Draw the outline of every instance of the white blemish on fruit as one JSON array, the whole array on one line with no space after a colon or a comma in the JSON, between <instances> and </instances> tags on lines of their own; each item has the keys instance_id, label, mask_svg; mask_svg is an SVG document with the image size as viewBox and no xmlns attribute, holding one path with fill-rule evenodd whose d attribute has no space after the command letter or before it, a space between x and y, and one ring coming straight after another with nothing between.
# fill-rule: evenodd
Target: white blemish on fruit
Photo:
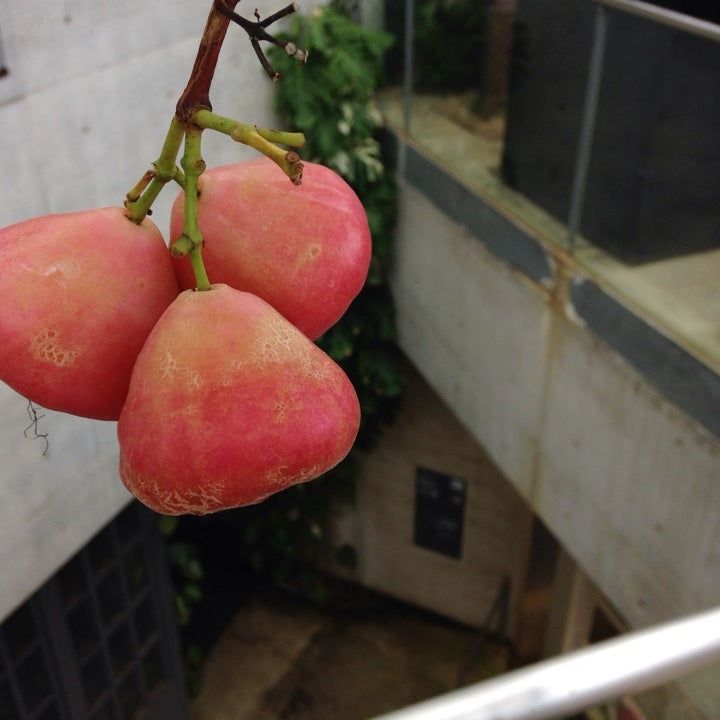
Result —
<instances>
[{"instance_id":1,"label":"white blemish on fruit","mask_svg":"<svg viewBox=\"0 0 720 720\"><path fill-rule=\"evenodd\" d=\"M172 380L172 379L179 367L176 358L171 352L166 350L162 359L160 362L160 371L162 380Z\"/></svg>"},{"instance_id":2,"label":"white blemish on fruit","mask_svg":"<svg viewBox=\"0 0 720 720\"><path fill-rule=\"evenodd\" d=\"M297 329L287 323L277 319L272 319L265 323L266 335L260 343L263 362L284 361L300 357L306 352L303 341L303 337Z\"/></svg>"},{"instance_id":3,"label":"white blemish on fruit","mask_svg":"<svg viewBox=\"0 0 720 720\"><path fill-rule=\"evenodd\" d=\"M288 401L287 397L281 397L276 400L273 404L274 417L274 421L279 424L285 423L287 419Z\"/></svg>"},{"instance_id":4,"label":"white blemish on fruit","mask_svg":"<svg viewBox=\"0 0 720 720\"><path fill-rule=\"evenodd\" d=\"M34 358L42 362L52 364L58 367L69 367L73 365L76 359L80 354L80 349L71 349L63 348L60 343L60 333L58 330L45 328L35 335L30 342L30 351Z\"/></svg>"},{"instance_id":5,"label":"white blemish on fruit","mask_svg":"<svg viewBox=\"0 0 720 720\"><path fill-rule=\"evenodd\" d=\"M145 478L140 474L130 478L131 473L125 467L126 473L123 478L131 491L145 504L165 514L173 515L188 514L202 515L218 511L225 508L222 497L225 486L222 481L206 482L193 488L174 488L161 485L158 481Z\"/></svg>"},{"instance_id":6,"label":"white blemish on fruit","mask_svg":"<svg viewBox=\"0 0 720 720\"><path fill-rule=\"evenodd\" d=\"M232 368L236 371L249 367L255 369L274 364L299 364L302 374L315 380L324 380L328 374L328 365L324 362L324 358L313 344L296 328L280 317L267 317L258 332L256 341L247 348L247 355L232 362Z\"/></svg>"},{"instance_id":7,"label":"white blemish on fruit","mask_svg":"<svg viewBox=\"0 0 720 720\"><path fill-rule=\"evenodd\" d=\"M78 276L80 272L78 264L74 260L64 259L52 264L45 268L42 273L43 277L49 277L62 287L66 287Z\"/></svg>"},{"instance_id":8,"label":"white blemish on fruit","mask_svg":"<svg viewBox=\"0 0 720 720\"><path fill-rule=\"evenodd\" d=\"M193 368L184 367L180 365L176 356L169 350L164 350L161 355L158 365L161 380L168 382L184 381L188 390L200 390L204 384L203 378L199 372Z\"/></svg>"},{"instance_id":9,"label":"white blemish on fruit","mask_svg":"<svg viewBox=\"0 0 720 720\"><path fill-rule=\"evenodd\" d=\"M309 481L316 478L324 472L326 468L324 468L320 465L316 464L312 466L307 468L306 468L298 473L294 478L294 482L299 483Z\"/></svg>"},{"instance_id":10,"label":"white blemish on fruit","mask_svg":"<svg viewBox=\"0 0 720 720\"><path fill-rule=\"evenodd\" d=\"M289 468L285 465L281 465L265 472L263 480L264 489L268 491L268 495L283 489L288 485L289 475Z\"/></svg>"},{"instance_id":11,"label":"white blemish on fruit","mask_svg":"<svg viewBox=\"0 0 720 720\"><path fill-rule=\"evenodd\" d=\"M317 477L325 471L328 467L317 464L308 467L294 473L285 465L281 465L275 468L269 469L264 475L264 488L270 494L280 491L291 485L308 481Z\"/></svg>"},{"instance_id":12,"label":"white blemish on fruit","mask_svg":"<svg viewBox=\"0 0 720 720\"><path fill-rule=\"evenodd\" d=\"M278 318L268 318L258 331L256 341L247 348L247 355L240 359L236 359L232 364L233 369L240 369L247 366L254 366L288 362L300 357L307 349L303 347L303 337L300 332L286 322Z\"/></svg>"},{"instance_id":13,"label":"white blemish on fruit","mask_svg":"<svg viewBox=\"0 0 720 720\"><path fill-rule=\"evenodd\" d=\"M317 243L314 243L307 246L298 254L295 267L296 271L313 262L319 257L322 251L321 245Z\"/></svg>"},{"instance_id":14,"label":"white blemish on fruit","mask_svg":"<svg viewBox=\"0 0 720 720\"><path fill-rule=\"evenodd\" d=\"M191 390L197 390L201 388L203 384L202 378L198 372L191 370L187 370L188 382L188 388Z\"/></svg>"}]
</instances>

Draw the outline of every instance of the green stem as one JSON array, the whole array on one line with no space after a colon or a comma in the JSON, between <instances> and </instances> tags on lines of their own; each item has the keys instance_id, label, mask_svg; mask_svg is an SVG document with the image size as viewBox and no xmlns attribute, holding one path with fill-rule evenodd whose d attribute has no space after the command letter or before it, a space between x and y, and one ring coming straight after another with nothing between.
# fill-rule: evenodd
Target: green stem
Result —
<instances>
[{"instance_id":1,"label":"green stem","mask_svg":"<svg viewBox=\"0 0 720 720\"><path fill-rule=\"evenodd\" d=\"M271 142L298 148L303 147L306 141L304 134L300 132L291 132L262 128L253 126L254 130L263 138Z\"/></svg>"},{"instance_id":2,"label":"green stem","mask_svg":"<svg viewBox=\"0 0 720 720\"><path fill-rule=\"evenodd\" d=\"M126 194L126 206L137 201L143 192L155 176L155 169L153 168L146 171L135 186Z\"/></svg>"},{"instance_id":3,"label":"green stem","mask_svg":"<svg viewBox=\"0 0 720 720\"><path fill-rule=\"evenodd\" d=\"M191 245L188 255L195 277L197 290L210 290L211 286L202 259L202 236L199 229L198 220L198 179L205 169L205 164L201 154L201 144L202 128L188 127L185 133L185 148L181 163L185 174L184 182L185 186L184 227L182 236L178 241L189 241ZM172 252L176 251L175 244Z\"/></svg>"},{"instance_id":4,"label":"green stem","mask_svg":"<svg viewBox=\"0 0 720 720\"><path fill-rule=\"evenodd\" d=\"M275 162L292 181L299 185L303 167L299 156L294 151L286 151L273 143L279 143L292 147L302 147L306 141L303 133L270 130L243 123L224 117L205 109L199 109L193 115L193 122L203 129L210 129L220 132L229 136L234 140L252 147L262 153Z\"/></svg>"},{"instance_id":5,"label":"green stem","mask_svg":"<svg viewBox=\"0 0 720 720\"><path fill-rule=\"evenodd\" d=\"M305 143L305 135L300 132L290 132L267 129L239 122L204 109L199 109L194 115L194 120L197 125L205 129L211 129L231 136L237 132L255 132L268 141L298 148L302 147Z\"/></svg>"},{"instance_id":6,"label":"green stem","mask_svg":"<svg viewBox=\"0 0 720 720\"><path fill-rule=\"evenodd\" d=\"M129 217L133 222L140 224L149 211L153 203L167 182L174 179L176 174L176 159L185 133L185 129L177 117L173 117L159 157L153 164L155 170L147 172L140 181L128 194L126 206L129 211ZM146 180L152 177L148 185ZM138 190L142 193L137 197Z\"/></svg>"},{"instance_id":7,"label":"green stem","mask_svg":"<svg viewBox=\"0 0 720 720\"><path fill-rule=\"evenodd\" d=\"M185 175L179 167L175 167L175 172L173 176L173 180L179 185L181 189L185 190Z\"/></svg>"}]
</instances>

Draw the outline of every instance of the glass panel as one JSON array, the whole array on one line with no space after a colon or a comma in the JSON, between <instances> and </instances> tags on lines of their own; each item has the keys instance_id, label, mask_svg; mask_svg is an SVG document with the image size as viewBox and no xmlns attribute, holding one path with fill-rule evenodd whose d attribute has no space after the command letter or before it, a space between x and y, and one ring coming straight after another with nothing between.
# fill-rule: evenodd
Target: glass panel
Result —
<instances>
[{"instance_id":1,"label":"glass panel","mask_svg":"<svg viewBox=\"0 0 720 720\"><path fill-rule=\"evenodd\" d=\"M413 138L465 181L484 191L506 193L501 178L508 78L512 68L523 69L527 62L523 33L516 29L514 3L484 0L458 0L452 3L433 0L415 0L413 49L412 96L409 108L404 105L403 83L408 69L404 66L405 2L385 3L386 27L396 38L396 42L386 55L386 76L391 84L378 95L381 108L391 127L402 128L407 116Z\"/></svg>"},{"instance_id":2,"label":"glass panel","mask_svg":"<svg viewBox=\"0 0 720 720\"><path fill-rule=\"evenodd\" d=\"M97 630L91 605L89 601L85 600L73 611L68 615L68 628L74 644L77 659L82 660L87 654L96 649L99 640Z\"/></svg>"},{"instance_id":3,"label":"glass panel","mask_svg":"<svg viewBox=\"0 0 720 720\"><path fill-rule=\"evenodd\" d=\"M123 566L130 594L135 597L146 588L148 581L144 559L141 545L137 542L125 555L123 562Z\"/></svg>"},{"instance_id":4,"label":"glass panel","mask_svg":"<svg viewBox=\"0 0 720 720\"><path fill-rule=\"evenodd\" d=\"M98 600L103 621L109 625L117 616L123 612L124 608L122 589L118 572L114 569L107 574L100 583L97 590Z\"/></svg>"},{"instance_id":5,"label":"glass panel","mask_svg":"<svg viewBox=\"0 0 720 720\"><path fill-rule=\"evenodd\" d=\"M140 530L138 509L134 503L121 513L117 519L117 527L121 542L123 545L128 543L134 536L138 534Z\"/></svg>"},{"instance_id":6,"label":"glass panel","mask_svg":"<svg viewBox=\"0 0 720 720\"><path fill-rule=\"evenodd\" d=\"M113 634L109 640L108 646L110 657L111 669L114 676L118 676L133 659L134 654L134 650L129 628L128 623L124 622Z\"/></svg>"},{"instance_id":7,"label":"glass panel","mask_svg":"<svg viewBox=\"0 0 720 720\"><path fill-rule=\"evenodd\" d=\"M88 553L91 565L96 577L115 560L115 554L111 531L110 527L106 527L93 539L88 547Z\"/></svg>"},{"instance_id":8,"label":"glass panel","mask_svg":"<svg viewBox=\"0 0 720 720\"><path fill-rule=\"evenodd\" d=\"M108 700L92 714L92 720L116 720L116 714L112 700Z\"/></svg>"},{"instance_id":9,"label":"glass panel","mask_svg":"<svg viewBox=\"0 0 720 720\"><path fill-rule=\"evenodd\" d=\"M3 626L5 637L11 657L15 660L30 648L35 642L37 637L35 626L29 606L25 603L7 619Z\"/></svg>"},{"instance_id":10,"label":"glass panel","mask_svg":"<svg viewBox=\"0 0 720 720\"><path fill-rule=\"evenodd\" d=\"M16 673L17 680L24 702L29 709L35 709L52 694L52 685L42 651L39 647L24 661L18 667Z\"/></svg>"},{"instance_id":11,"label":"glass panel","mask_svg":"<svg viewBox=\"0 0 720 720\"><path fill-rule=\"evenodd\" d=\"M108 687L109 681L104 661L100 652L98 652L87 661L81 668L81 679L87 702L90 704L96 700Z\"/></svg>"},{"instance_id":12,"label":"glass panel","mask_svg":"<svg viewBox=\"0 0 720 720\"><path fill-rule=\"evenodd\" d=\"M142 661L142 670L146 688L150 693L160 683L163 678L162 665L158 643L155 643L147 652Z\"/></svg>"},{"instance_id":13,"label":"glass panel","mask_svg":"<svg viewBox=\"0 0 720 720\"><path fill-rule=\"evenodd\" d=\"M0 682L0 720L17 720L19 714L8 682Z\"/></svg>"},{"instance_id":14,"label":"glass panel","mask_svg":"<svg viewBox=\"0 0 720 720\"><path fill-rule=\"evenodd\" d=\"M68 563L61 569L57 576L58 585L63 603L65 608L71 607L85 591L87 585L87 581L84 570L81 555L78 554Z\"/></svg>"},{"instance_id":15,"label":"glass panel","mask_svg":"<svg viewBox=\"0 0 720 720\"><path fill-rule=\"evenodd\" d=\"M142 645L148 641L156 630L156 626L154 610L150 597L148 597L141 603L134 613L135 627L139 644Z\"/></svg>"},{"instance_id":16,"label":"glass panel","mask_svg":"<svg viewBox=\"0 0 720 720\"><path fill-rule=\"evenodd\" d=\"M118 690L118 697L124 718L131 718L132 714L139 708L142 699L139 681L136 673L131 673L120 686Z\"/></svg>"},{"instance_id":17,"label":"glass panel","mask_svg":"<svg viewBox=\"0 0 720 720\"><path fill-rule=\"evenodd\" d=\"M649 321L703 361L720 362L716 282L720 268L718 209L720 205L720 137L716 130L720 122L716 85L720 67L720 43L666 27L650 20L609 8L603 63L583 201L579 211L575 256L581 269L641 311ZM567 248L571 200L583 123L591 57L595 39L602 37L596 4L578 0L536 2L532 0L415 0L413 93L407 107L403 97L405 2L385 2L385 25L397 41L386 57L387 86L377 96L389 128L402 129L409 110L411 140L435 165L450 171L477 197L500 209L512 224L526 225L542 240ZM716 3L695 3L702 17L714 17ZM690 13L693 3L663 0L662 5ZM452 211L452 197L441 202Z\"/></svg>"},{"instance_id":18,"label":"glass panel","mask_svg":"<svg viewBox=\"0 0 720 720\"><path fill-rule=\"evenodd\" d=\"M56 703L54 701L50 706L43 711L38 717L37 720L63 720L59 710Z\"/></svg>"}]
</instances>

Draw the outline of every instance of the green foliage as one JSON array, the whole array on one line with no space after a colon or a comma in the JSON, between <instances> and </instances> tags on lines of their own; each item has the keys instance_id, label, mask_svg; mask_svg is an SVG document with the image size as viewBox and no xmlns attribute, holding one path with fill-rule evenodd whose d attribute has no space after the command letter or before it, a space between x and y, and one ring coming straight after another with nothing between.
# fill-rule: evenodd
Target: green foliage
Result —
<instances>
[{"instance_id":1,"label":"green foliage","mask_svg":"<svg viewBox=\"0 0 720 720\"><path fill-rule=\"evenodd\" d=\"M194 609L203 597L201 582L203 578L203 569L200 561L198 549L193 543L172 539L178 527L179 520L178 516L158 516L158 526L161 532L166 538L166 556L170 571L173 588L173 599L178 625L185 626L189 623ZM185 683L188 694L192 697L199 691L200 674L199 670L202 659L202 651L196 644L185 648L184 657Z\"/></svg>"},{"instance_id":2,"label":"green foliage","mask_svg":"<svg viewBox=\"0 0 720 720\"><path fill-rule=\"evenodd\" d=\"M185 686L189 697L193 697L197 696L200 690L201 680L201 669L204 658L204 654L202 648L195 644L190 644L184 650Z\"/></svg>"},{"instance_id":3,"label":"green foliage","mask_svg":"<svg viewBox=\"0 0 720 720\"><path fill-rule=\"evenodd\" d=\"M351 457L322 477L309 483L296 486L273 496L261 504L244 508L242 516L244 552L253 569L259 572L268 572L277 585L301 594L319 604L325 604L330 596L324 579L314 569L314 562L323 558L327 547L326 531L328 518L333 508L340 504L352 501L354 495L355 461ZM341 559L347 560L348 554L345 550Z\"/></svg>"},{"instance_id":4,"label":"green foliage","mask_svg":"<svg viewBox=\"0 0 720 720\"><path fill-rule=\"evenodd\" d=\"M176 540L166 544L166 556L170 567L174 590L174 601L179 625L185 625L189 622L193 607L202 599L202 591L200 585L203 576L203 572L197 548L194 544ZM161 519L161 530L167 534L170 525L169 533L173 532L176 526L175 524L164 523Z\"/></svg>"},{"instance_id":5,"label":"green foliage","mask_svg":"<svg viewBox=\"0 0 720 720\"><path fill-rule=\"evenodd\" d=\"M304 153L306 159L324 164L336 170L353 187L365 207L373 239L373 255L367 284L341 321L318 341L319 345L342 366L354 383L361 401L363 416L358 445L367 449L378 439L384 425L392 419L404 386L395 340L396 336L395 311L386 276L396 217L396 190L393 177L386 167L377 135L381 118L374 101L374 93L381 80L382 57L392 42L390 35L359 27L332 6L310 17L297 17L291 35L311 53L308 65L300 66L280 50L272 54L273 65L281 72L282 80L278 85L276 104L286 126L303 131L309 141Z\"/></svg>"},{"instance_id":6,"label":"green foliage","mask_svg":"<svg viewBox=\"0 0 720 720\"><path fill-rule=\"evenodd\" d=\"M357 446L369 449L396 412L405 382L396 345L395 309L387 280L387 265L391 251L396 213L396 189L377 138L381 118L372 98L381 79L382 56L391 43L389 35L358 27L336 8L330 7L310 17L297 16L290 37L309 52L309 62L302 67L280 50L270 54L273 65L283 76L277 87L276 104L285 126L305 133L308 143L303 152L304 159L334 168L354 189L365 207L373 239L373 254L367 284L340 321L317 342L345 370L358 392L363 416ZM328 594L321 577L311 568L327 549L326 528L329 514L338 503L351 501L354 490L354 459L352 455L322 478L290 489L244 511L244 546L251 563L258 570L269 570L277 583L290 586L318 602L326 602ZM357 561L352 547L342 546L333 559L347 568Z\"/></svg>"},{"instance_id":7,"label":"green foliage","mask_svg":"<svg viewBox=\"0 0 720 720\"><path fill-rule=\"evenodd\" d=\"M489 32L489 0L416 0L414 51L414 86L420 90L438 92L462 91L471 89L482 90ZM392 82L400 82L402 75L405 14L404 2L387 2L386 7L386 26L394 36L400 40L387 59L387 71Z\"/></svg>"}]
</instances>

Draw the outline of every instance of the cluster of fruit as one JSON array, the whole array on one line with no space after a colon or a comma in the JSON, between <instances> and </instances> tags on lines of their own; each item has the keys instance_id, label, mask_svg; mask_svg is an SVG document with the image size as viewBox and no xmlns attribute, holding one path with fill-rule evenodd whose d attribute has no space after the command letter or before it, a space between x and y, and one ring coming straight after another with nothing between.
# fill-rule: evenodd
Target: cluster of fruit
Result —
<instances>
[{"instance_id":1,"label":"cluster of fruit","mask_svg":"<svg viewBox=\"0 0 720 720\"><path fill-rule=\"evenodd\" d=\"M95 419L118 420L121 478L130 491L149 507L166 514L202 514L256 502L292 484L315 478L337 464L348 453L358 430L360 415L356 393L342 370L312 342L340 318L364 284L371 256L370 234L363 206L345 181L326 167L306 163L303 183L296 187L270 160L265 158L208 170L200 177L198 215L207 274L215 284L208 290L198 291L186 257L172 259L160 231L149 219L134 224L122 208L109 208L36 218L0 230L0 292L4 307L0 317L0 378L23 395L45 407ZM172 209L171 240L182 235L184 197L181 192Z\"/></svg>"}]
</instances>

